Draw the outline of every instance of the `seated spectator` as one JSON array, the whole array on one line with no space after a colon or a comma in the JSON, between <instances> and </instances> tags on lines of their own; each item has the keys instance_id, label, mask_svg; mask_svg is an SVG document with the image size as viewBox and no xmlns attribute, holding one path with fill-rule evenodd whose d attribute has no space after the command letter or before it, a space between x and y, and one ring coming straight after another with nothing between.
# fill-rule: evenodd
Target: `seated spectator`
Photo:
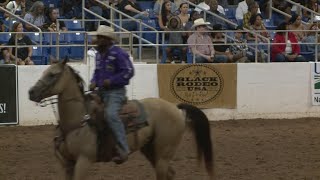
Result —
<instances>
[{"instance_id":1,"label":"seated spectator","mask_svg":"<svg viewBox=\"0 0 320 180\"><path fill-rule=\"evenodd\" d=\"M170 8L171 10L171 2L169 1L167 1L163 3L161 9L161 13L159 15L159 26L161 30L167 30L167 24L169 19L173 16L175 15L173 13L172 15Z\"/></svg>"},{"instance_id":2,"label":"seated spectator","mask_svg":"<svg viewBox=\"0 0 320 180\"><path fill-rule=\"evenodd\" d=\"M120 4L119 5L119 10L126 14L135 19L144 19L148 17L149 16L148 12L144 11L142 11L139 5L139 4L136 3L135 0L122 0ZM138 29L137 23L136 22L131 20L124 16L122 16L122 27L130 31L137 31Z\"/></svg>"},{"instance_id":3,"label":"seated spectator","mask_svg":"<svg viewBox=\"0 0 320 180\"><path fill-rule=\"evenodd\" d=\"M249 4L248 12L244 14L243 19L243 27L247 29L251 28L250 27L250 22L249 22L252 15L256 15L258 12L258 10L259 6L257 2L253 2Z\"/></svg>"},{"instance_id":4,"label":"seated spectator","mask_svg":"<svg viewBox=\"0 0 320 180\"><path fill-rule=\"evenodd\" d=\"M19 16L24 17L25 13L25 0L14 0L16 1L11 1L6 5L6 9L12 13L17 15L21 15Z\"/></svg>"},{"instance_id":5,"label":"seated spectator","mask_svg":"<svg viewBox=\"0 0 320 180\"><path fill-rule=\"evenodd\" d=\"M215 52L213 47L211 38L208 34L207 32L210 24L209 22L205 22L203 18L200 18L194 21L194 25L192 27L195 31L188 39L188 44L195 59L196 63L224 63L228 60L225 56L215 55Z\"/></svg>"},{"instance_id":6,"label":"seated spectator","mask_svg":"<svg viewBox=\"0 0 320 180\"><path fill-rule=\"evenodd\" d=\"M192 11L190 14L189 20L188 21L184 27L184 30L187 31L191 31L191 27L192 27L194 23L194 19L195 20L200 18L200 14L196 11ZM188 32L188 36L191 35L191 32Z\"/></svg>"},{"instance_id":7,"label":"seated spectator","mask_svg":"<svg viewBox=\"0 0 320 180\"><path fill-rule=\"evenodd\" d=\"M300 47L304 46L306 51L315 53L316 55L316 46L317 44L318 60L320 60L320 44L319 46L320 40L320 36L316 36L316 34L319 29L317 25L317 23L312 23L308 25L308 30L313 30L306 33L306 37L304 38L302 42L305 43L309 43L307 44L301 44Z\"/></svg>"},{"instance_id":8,"label":"seated spectator","mask_svg":"<svg viewBox=\"0 0 320 180\"><path fill-rule=\"evenodd\" d=\"M159 17L159 14L162 12L160 11L162 6L164 2L170 2L171 6L171 9L170 10L172 14L175 14L177 10L178 9L176 8L180 6L175 6L177 5L175 3L170 1L171 0L157 0L154 5L153 12L155 13L156 17Z\"/></svg>"},{"instance_id":9,"label":"seated spectator","mask_svg":"<svg viewBox=\"0 0 320 180\"><path fill-rule=\"evenodd\" d=\"M249 46L249 47L253 54L255 54L257 53L258 58L258 62L265 62L267 61L267 57L264 51L268 49L268 47L267 43L269 42L270 36L269 32L268 32L263 23L261 14L257 14L250 17L250 25L249 30L253 33L247 33L247 37L248 43L249 43L253 44ZM255 50L257 49L258 51Z\"/></svg>"},{"instance_id":10,"label":"seated spectator","mask_svg":"<svg viewBox=\"0 0 320 180\"><path fill-rule=\"evenodd\" d=\"M299 55L300 51L300 48L297 40L295 35L291 32L287 32L288 28L288 24L285 22L279 25L276 30L278 30L276 34L275 35L273 43L271 49L271 57L273 62L304 62L305 60L304 56ZM287 34L287 39L286 36L286 32Z\"/></svg>"},{"instance_id":11,"label":"seated spectator","mask_svg":"<svg viewBox=\"0 0 320 180\"><path fill-rule=\"evenodd\" d=\"M12 64L15 62L11 62L10 59L9 49L4 45L4 44L0 46L0 53L1 51L0 56L1 65L2 64Z\"/></svg>"},{"instance_id":12,"label":"seated spectator","mask_svg":"<svg viewBox=\"0 0 320 180\"><path fill-rule=\"evenodd\" d=\"M179 10L180 12L178 16L180 18L182 25L182 27L185 27L186 23L190 20L189 19L190 16L188 10L189 12L189 4L184 2L185 3L181 3L179 7Z\"/></svg>"},{"instance_id":13,"label":"seated spectator","mask_svg":"<svg viewBox=\"0 0 320 180\"><path fill-rule=\"evenodd\" d=\"M177 31L182 31L181 21L179 17L178 16L174 16L170 18L168 24L168 30L173 32L170 32L169 35L168 46L166 49L167 57L168 57L170 62L173 63L174 63L173 55L172 52L176 49L180 50L180 61L181 63L186 61L186 59L187 47L183 46L179 46L183 44L183 33L181 32L174 32ZM171 46L173 45L178 45L176 46Z\"/></svg>"},{"instance_id":14,"label":"seated spectator","mask_svg":"<svg viewBox=\"0 0 320 180\"><path fill-rule=\"evenodd\" d=\"M43 2L39 1L36 1L32 6L26 15L24 16L24 20L25 20L30 23L40 28L41 29L45 22L44 10L44 6ZM25 29L28 31L38 31L38 29L26 23L25 25Z\"/></svg>"},{"instance_id":15,"label":"seated spectator","mask_svg":"<svg viewBox=\"0 0 320 180\"><path fill-rule=\"evenodd\" d=\"M188 21L184 27L184 31L191 31L189 32L185 32L183 35L183 40L184 44L187 44L187 41L189 37L192 34L191 29L192 31L191 27L193 26L194 22L194 20L198 19L199 17L200 19L200 14L196 11L192 11L190 14L189 20Z\"/></svg>"},{"instance_id":16,"label":"seated spectator","mask_svg":"<svg viewBox=\"0 0 320 180\"><path fill-rule=\"evenodd\" d=\"M243 0L243 1L239 3L236 9L236 19L238 20L238 24L240 24L241 25L243 20L244 14L246 14L248 11L248 4L250 4L254 2L254 0ZM258 11L257 13L261 14L261 12L259 8L258 7Z\"/></svg>"},{"instance_id":17,"label":"seated spectator","mask_svg":"<svg viewBox=\"0 0 320 180\"><path fill-rule=\"evenodd\" d=\"M207 11L211 10L210 9L211 0L205 0L202 2L200 2L194 10L198 12L199 14L203 14L203 10ZM224 8L220 5L218 5L217 9L221 14L225 15L225 13Z\"/></svg>"},{"instance_id":18,"label":"seated spectator","mask_svg":"<svg viewBox=\"0 0 320 180\"><path fill-rule=\"evenodd\" d=\"M28 36L24 35L23 30L23 26L21 22L15 22L12 27L12 32L18 32L13 34L12 34L10 39L9 40L8 45L13 45L17 47L17 55L16 52L16 48L14 47L10 47L9 50L10 59L17 63L19 65L32 65L34 64L32 60L31 61L32 51L32 47L24 47L18 48L18 46L21 46L32 45L32 42Z\"/></svg>"},{"instance_id":19,"label":"seated spectator","mask_svg":"<svg viewBox=\"0 0 320 180\"><path fill-rule=\"evenodd\" d=\"M252 42L256 42L256 38L257 39L257 43L264 42L262 43L267 43L269 38L270 38L270 34L269 33L265 27L263 23L263 20L261 15L260 14L256 14L256 15L251 16L250 21L250 25L249 30L250 30L254 33L248 33L247 36L247 40ZM259 34L261 36L256 36L255 34Z\"/></svg>"},{"instance_id":20,"label":"seated spectator","mask_svg":"<svg viewBox=\"0 0 320 180\"><path fill-rule=\"evenodd\" d=\"M320 13L319 2L316 1L318 0L307 0L307 3L305 3L305 7L309 8L309 9L318 13ZM304 9L302 9L303 20L304 19L306 21L308 21L314 18L315 17L312 17L310 12Z\"/></svg>"},{"instance_id":21,"label":"seated spectator","mask_svg":"<svg viewBox=\"0 0 320 180\"><path fill-rule=\"evenodd\" d=\"M294 13L289 21L289 27L288 25L289 30L295 30L291 32L293 32L293 33L296 37L298 41L299 42L303 41L303 38L304 40L306 34L305 33L305 27L302 23L302 19L301 16Z\"/></svg>"},{"instance_id":22,"label":"seated spectator","mask_svg":"<svg viewBox=\"0 0 320 180\"><path fill-rule=\"evenodd\" d=\"M222 18L216 17L217 16L207 14L207 19L209 23L213 26L213 25L218 24L223 25L221 26L225 29L228 29L226 22L222 19L220 18L228 19L225 16L225 15L218 11L218 2L216 0L212 0L210 6L210 11L215 14L221 17Z\"/></svg>"},{"instance_id":23,"label":"seated spectator","mask_svg":"<svg viewBox=\"0 0 320 180\"><path fill-rule=\"evenodd\" d=\"M43 30L49 31L52 32L56 32L57 30L57 18L59 17L59 13L57 8L49 8L46 17L45 22L43 26ZM67 31L67 29L64 22L63 21L59 21L59 30L62 31Z\"/></svg>"},{"instance_id":24,"label":"seated spectator","mask_svg":"<svg viewBox=\"0 0 320 180\"><path fill-rule=\"evenodd\" d=\"M230 45L227 45L226 38L224 36L222 32L212 32L212 41L214 46L215 54L218 55L225 56L228 60L228 62L233 62L233 56L231 52L230 51ZM213 27L213 31L221 31L222 29L222 25L218 24L215 24ZM225 45L222 45L223 44Z\"/></svg>"},{"instance_id":25,"label":"seated spectator","mask_svg":"<svg viewBox=\"0 0 320 180\"><path fill-rule=\"evenodd\" d=\"M241 26L238 26L236 29L234 36L234 41L231 43L234 43L230 46L230 50L234 57L235 62L254 62L255 60L255 58L252 52L250 51L249 50L246 39L244 37L245 33L246 34Z\"/></svg>"}]
</instances>

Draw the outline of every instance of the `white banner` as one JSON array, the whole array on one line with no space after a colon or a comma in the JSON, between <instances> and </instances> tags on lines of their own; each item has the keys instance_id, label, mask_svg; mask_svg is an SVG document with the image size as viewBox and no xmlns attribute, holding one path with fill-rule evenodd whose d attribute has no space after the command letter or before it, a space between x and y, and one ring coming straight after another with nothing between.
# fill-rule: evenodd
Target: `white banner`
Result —
<instances>
[{"instance_id":1,"label":"white banner","mask_svg":"<svg viewBox=\"0 0 320 180\"><path fill-rule=\"evenodd\" d=\"M313 105L320 105L320 63L311 63L311 88L312 100L311 100Z\"/></svg>"}]
</instances>

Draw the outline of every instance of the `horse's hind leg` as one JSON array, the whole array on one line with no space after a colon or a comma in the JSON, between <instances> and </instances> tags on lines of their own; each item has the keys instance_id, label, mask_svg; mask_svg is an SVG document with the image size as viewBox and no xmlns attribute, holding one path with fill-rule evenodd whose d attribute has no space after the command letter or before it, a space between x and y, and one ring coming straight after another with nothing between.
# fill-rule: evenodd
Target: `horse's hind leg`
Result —
<instances>
[{"instance_id":1,"label":"horse's hind leg","mask_svg":"<svg viewBox=\"0 0 320 180\"><path fill-rule=\"evenodd\" d=\"M165 160L163 159L157 160L155 154L154 145L151 141L141 148L141 151L149 161L156 171L157 180L173 180L175 173L174 169L169 165L169 161L172 160L169 158L170 160Z\"/></svg>"},{"instance_id":2,"label":"horse's hind leg","mask_svg":"<svg viewBox=\"0 0 320 180\"><path fill-rule=\"evenodd\" d=\"M65 180L73 180L74 172L74 164L70 164L64 167L65 169Z\"/></svg>"},{"instance_id":3,"label":"horse's hind leg","mask_svg":"<svg viewBox=\"0 0 320 180\"><path fill-rule=\"evenodd\" d=\"M81 180L85 179L88 171L88 169L92 163L86 156L79 156L76 163L74 171L74 180Z\"/></svg>"}]
</instances>

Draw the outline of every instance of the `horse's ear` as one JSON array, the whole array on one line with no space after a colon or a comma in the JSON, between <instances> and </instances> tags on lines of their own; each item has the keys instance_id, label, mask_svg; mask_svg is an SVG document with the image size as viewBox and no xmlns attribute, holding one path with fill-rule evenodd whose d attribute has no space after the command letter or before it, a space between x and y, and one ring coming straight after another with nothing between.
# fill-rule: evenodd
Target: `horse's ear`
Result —
<instances>
[{"instance_id":1,"label":"horse's ear","mask_svg":"<svg viewBox=\"0 0 320 180\"><path fill-rule=\"evenodd\" d=\"M69 63L69 58L70 57L66 56L63 61L62 64L65 65L68 61Z\"/></svg>"},{"instance_id":2,"label":"horse's ear","mask_svg":"<svg viewBox=\"0 0 320 180\"><path fill-rule=\"evenodd\" d=\"M59 61L55 59L51 54L49 57L49 60L50 64L57 64Z\"/></svg>"}]
</instances>

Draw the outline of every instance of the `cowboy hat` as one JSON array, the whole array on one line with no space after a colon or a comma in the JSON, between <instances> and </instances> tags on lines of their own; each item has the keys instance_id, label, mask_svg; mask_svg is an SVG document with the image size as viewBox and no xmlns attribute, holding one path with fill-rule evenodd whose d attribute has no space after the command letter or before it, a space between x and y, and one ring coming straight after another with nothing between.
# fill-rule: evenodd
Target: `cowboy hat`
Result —
<instances>
[{"instance_id":1,"label":"cowboy hat","mask_svg":"<svg viewBox=\"0 0 320 180\"><path fill-rule=\"evenodd\" d=\"M115 40L116 39L115 35L114 31L115 33L114 29L108 26L104 25L100 25L97 30L97 31L88 32L89 35L94 35L105 36Z\"/></svg>"},{"instance_id":2,"label":"cowboy hat","mask_svg":"<svg viewBox=\"0 0 320 180\"><path fill-rule=\"evenodd\" d=\"M199 26L203 25L207 26L210 25L210 22L205 22L203 18L199 18L199 19L194 20L194 23L192 27L190 28L193 29L194 29Z\"/></svg>"}]
</instances>

